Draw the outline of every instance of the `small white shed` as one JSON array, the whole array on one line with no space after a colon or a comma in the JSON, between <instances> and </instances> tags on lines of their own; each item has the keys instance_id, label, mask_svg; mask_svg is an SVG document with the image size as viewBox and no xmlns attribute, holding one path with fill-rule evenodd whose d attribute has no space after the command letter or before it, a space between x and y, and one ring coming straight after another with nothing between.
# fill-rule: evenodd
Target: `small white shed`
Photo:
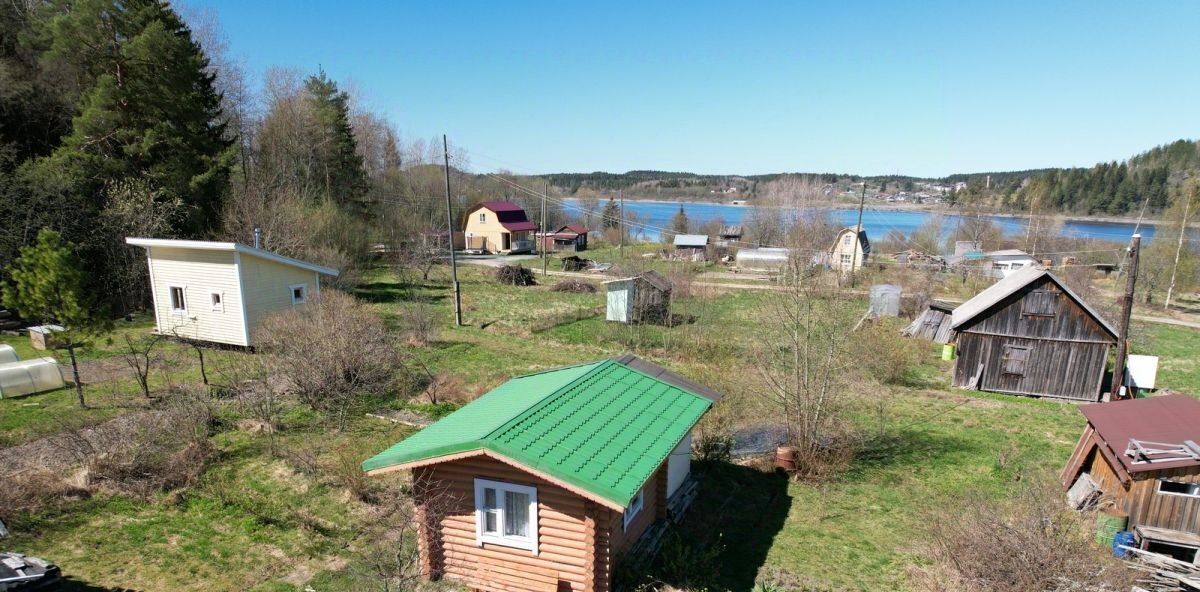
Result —
<instances>
[{"instance_id":1,"label":"small white shed","mask_svg":"<svg viewBox=\"0 0 1200 592\"><path fill-rule=\"evenodd\" d=\"M302 304L320 294L320 276L338 276L338 270L302 261L238 243L144 238L127 238L126 243L146 248L157 333L187 339L250 347L255 345L255 327L267 314Z\"/></svg>"}]
</instances>

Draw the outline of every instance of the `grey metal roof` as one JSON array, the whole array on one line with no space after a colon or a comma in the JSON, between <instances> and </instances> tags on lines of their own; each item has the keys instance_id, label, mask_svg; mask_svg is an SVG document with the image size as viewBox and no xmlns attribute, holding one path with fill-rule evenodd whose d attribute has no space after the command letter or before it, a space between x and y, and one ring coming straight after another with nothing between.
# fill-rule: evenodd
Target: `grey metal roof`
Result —
<instances>
[{"instance_id":1,"label":"grey metal roof","mask_svg":"<svg viewBox=\"0 0 1200 592\"><path fill-rule=\"evenodd\" d=\"M705 247L708 243L709 238L707 235L685 234L679 234L674 237L673 245L677 247L687 247L698 248Z\"/></svg>"},{"instance_id":2,"label":"grey metal roof","mask_svg":"<svg viewBox=\"0 0 1200 592\"><path fill-rule=\"evenodd\" d=\"M673 288L671 282L665 277L653 270L648 270L639 275L640 278L646 281L656 288L662 291L669 291Z\"/></svg>"},{"instance_id":3,"label":"grey metal roof","mask_svg":"<svg viewBox=\"0 0 1200 592\"><path fill-rule=\"evenodd\" d=\"M992 285L953 310L952 317L952 326L956 328L985 312L1001 301L1033 282L1045 276L1078 304L1091 316L1114 338L1117 334L1113 327L1093 308L1056 277L1047 270L1036 266L1029 266L1016 271Z\"/></svg>"},{"instance_id":4,"label":"grey metal roof","mask_svg":"<svg viewBox=\"0 0 1200 592\"><path fill-rule=\"evenodd\" d=\"M630 353L626 353L611 359L618 363L647 374L664 382L698 394L714 402L718 401L722 398L721 394L710 388L695 382L660 366L642 359Z\"/></svg>"}]
</instances>

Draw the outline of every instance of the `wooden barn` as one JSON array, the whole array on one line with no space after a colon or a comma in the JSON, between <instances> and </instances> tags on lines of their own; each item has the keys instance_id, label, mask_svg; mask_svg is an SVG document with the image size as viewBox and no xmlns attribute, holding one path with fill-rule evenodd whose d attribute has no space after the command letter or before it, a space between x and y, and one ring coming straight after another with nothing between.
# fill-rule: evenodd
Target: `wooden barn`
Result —
<instances>
[{"instance_id":1,"label":"wooden barn","mask_svg":"<svg viewBox=\"0 0 1200 592\"><path fill-rule=\"evenodd\" d=\"M957 347L953 386L1013 394L1051 397L1080 401L1099 401L1109 350L1117 342L1116 331L1096 311L1047 270L1030 266L1014 272L956 308L952 314L953 341Z\"/></svg>"},{"instance_id":2,"label":"wooden barn","mask_svg":"<svg viewBox=\"0 0 1200 592\"><path fill-rule=\"evenodd\" d=\"M634 277L611 280L603 282L607 289L606 320L630 324L666 324L671 320L670 305L672 285L666 278L654 271L647 271Z\"/></svg>"},{"instance_id":3,"label":"wooden barn","mask_svg":"<svg viewBox=\"0 0 1200 592\"><path fill-rule=\"evenodd\" d=\"M633 355L515 377L446 417L362 463L368 475L411 469L418 512L419 541L423 573L432 579L448 578L473 589L494 592L606 592L611 590L615 563L646 548L645 539L656 540L673 516L683 512L697 489L690 475L690 431L720 395Z\"/></svg>"},{"instance_id":4,"label":"wooden barn","mask_svg":"<svg viewBox=\"0 0 1200 592\"><path fill-rule=\"evenodd\" d=\"M952 313L955 307L950 304L935 300L930 302L922 313L909 325L902 332L903 336L931 341L943 344L950 342L952 334Z\"/></svg>"},{"instance_id":5,"label":"wooden barn","mask_svg":"<svg viewBox=\"0 0 1200 592\"><path fill-rule=\"evenodd\" d=\"M1200 444L1200 401L1182 393L1147 398L1125 400L1082 406L1081 411L1087 419L1087 424L1075 450L1061 475L1061 481L1077 506L1092 500L1101 508L1122 513L1128 517L1127 529L1134 533L1141 548L1169 555L1184 561L1200 564Z\"/></svg>"}]
</instances>

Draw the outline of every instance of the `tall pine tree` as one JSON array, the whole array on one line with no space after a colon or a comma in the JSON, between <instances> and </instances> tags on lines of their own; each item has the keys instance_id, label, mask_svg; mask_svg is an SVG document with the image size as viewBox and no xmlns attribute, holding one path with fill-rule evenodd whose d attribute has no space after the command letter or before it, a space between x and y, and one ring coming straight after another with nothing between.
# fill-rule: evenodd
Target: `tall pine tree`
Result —
<instances>
[{"instance_id":1,"label":"tall pine tree","mask_svg":"<svg viewBox=\"0 0 1200 592\"><path fill-rule=\"evenodd\" d=\"M326 199L362 212L361 201L368 191L367 178L363 160L357 150L357 145L350 122L348 93L339 90L337 84L328 78L323 70L305 80L306 98L312 118L313 131L317 169Z\"/></svg>"}]
</instances>

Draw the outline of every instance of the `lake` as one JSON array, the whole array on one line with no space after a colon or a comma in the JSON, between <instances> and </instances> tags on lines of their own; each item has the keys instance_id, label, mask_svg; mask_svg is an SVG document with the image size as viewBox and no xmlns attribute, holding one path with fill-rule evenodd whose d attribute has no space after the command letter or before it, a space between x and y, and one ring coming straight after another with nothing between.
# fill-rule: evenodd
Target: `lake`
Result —
<instances>
[{"instance_id":1,"label":"lake","mask_svg":"<svg viewBox=\"0 0 1200 592\"><path fill-rule=\"evenodd\" d=\"M749 206L695 202L662 202L626 200L625 209L639 218L636 234L645 240L659 240L661 229L669 228L670 220L682 205L692 225L698 225L720 217L727 224L740 224L754 208ZM870 235L881 238L895 229L907 236L937 213L925 210L868 209L863 212L863 225ZM1064 220L1058 230L1060 236L1106 240L1123 244L1128 243L1136 225L1128 222L1107 222L1076 220ZM826 208L812 208L811 212L824 212L834 223L846 227L856 224L857 209L848 207L830 207ZM988 216L1007 236L1016 237L1025 235L1028 219L1004 216ZM1155 226L1144 224L1139 229L1144 243L1151 241L1155 233ZM961 217L955 214L941 214L947 230L952 229ZM566 200L568 213L577 215L581 210L576 199L570 198Z\"/></svg>"}]
</instances>

